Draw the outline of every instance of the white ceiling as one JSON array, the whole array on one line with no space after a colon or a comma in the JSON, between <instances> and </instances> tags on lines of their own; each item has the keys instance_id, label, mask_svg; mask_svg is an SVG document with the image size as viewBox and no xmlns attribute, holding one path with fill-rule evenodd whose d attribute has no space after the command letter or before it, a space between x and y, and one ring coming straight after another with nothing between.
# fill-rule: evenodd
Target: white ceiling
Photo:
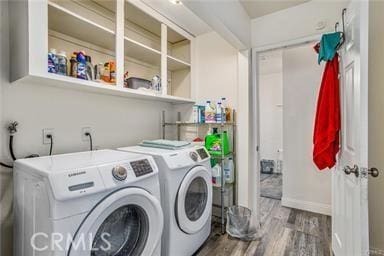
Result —
<instances>
[{"instance_id":1,"label":"white ceiling","mask_svg":"<svg viewBox=\"0 0 384 256\"><path fill-rule=\"evenodd\" d=\"M182 28L195 36L203 34L213 30L201 19L184 5L183 4L179 5L173 4L168 0L141 0L146 4L166 17L170 20L177 24Z\"/></svg>"},{"instance_id":2,"label":"white ceiling","mask_svg":"<svg viewBox=\"0 0 384 256\"><path fill-rule=\"evenodd\" d=\"M241 3L251 19L253 19L266 15L285 9L301 4L302 4L309 1L310 0L240 0Z\"/></svg>"}]
</instances>

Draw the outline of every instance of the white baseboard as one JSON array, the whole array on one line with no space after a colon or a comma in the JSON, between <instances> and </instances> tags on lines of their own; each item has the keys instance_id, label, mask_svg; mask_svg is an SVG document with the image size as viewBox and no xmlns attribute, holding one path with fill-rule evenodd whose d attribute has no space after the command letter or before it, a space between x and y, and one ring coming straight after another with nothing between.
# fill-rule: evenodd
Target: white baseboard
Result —
<instances>
[{"instance_id":1,"label":"white baseboard","mask_svg":"<svg viewBox=\"0 0 384 256\"><path fill-rule=\"evenodd\" d=\"M294 208L307 211L318 213L326 215L331 216L331 205L329 204L315 203L316 202L305 201L289 198L283 197L281 201L282 206L288 207L290 208Z\"/></svg>"}]
</instances>

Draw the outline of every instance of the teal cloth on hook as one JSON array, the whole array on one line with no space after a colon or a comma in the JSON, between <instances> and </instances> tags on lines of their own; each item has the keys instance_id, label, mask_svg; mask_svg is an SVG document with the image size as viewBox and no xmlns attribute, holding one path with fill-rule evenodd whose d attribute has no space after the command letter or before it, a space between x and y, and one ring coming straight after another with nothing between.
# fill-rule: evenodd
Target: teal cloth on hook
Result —
<instances>
[{"instance_id":1,"label":"teal cloth on hook","mask_svg":"<svg viewBox=\"0 0 384 256\"><path fill-rule=\"evenodd\" d=\"M320 47L318 57L318 61L319 65L322 61L331 61L334 57L336 53L338 44L340 43L341 39L341 32L333 32L335 33L325 34L323 35L320 42Z\"/></svg>"}]
</instances>

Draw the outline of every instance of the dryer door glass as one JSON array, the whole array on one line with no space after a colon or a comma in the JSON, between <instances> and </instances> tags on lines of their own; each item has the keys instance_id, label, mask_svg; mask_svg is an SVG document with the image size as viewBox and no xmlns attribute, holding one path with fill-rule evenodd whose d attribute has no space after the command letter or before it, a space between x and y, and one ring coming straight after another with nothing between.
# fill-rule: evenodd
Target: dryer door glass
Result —
<instances>
[{"instance_id":1,"label":"dryer door glass","mask_svg":"<svg viewBox=\"0 0 384 256\"><path fill-rule=\"evenodd\" d=\"M202 177L196 177L190 184L187 191L185 201L185 211L187 216L189 220L194 221L198 220L202 215L204 212L206 208L208 196L208 189L207 185L205 181Z\"/></svg>"},{"instance_id":2,"label":"dryer door glass","mask_svg":"<svg viewBox=\"0 0 384 256\"><path fill-rule=\"evenodd\" d=\"M99 227L93 241L91 256L118 256L141 255L147 241L149 229L148 221L148 217L144 210L139 205L126 205L117 209L110 214Z\"/></svg>"}]
</instances>

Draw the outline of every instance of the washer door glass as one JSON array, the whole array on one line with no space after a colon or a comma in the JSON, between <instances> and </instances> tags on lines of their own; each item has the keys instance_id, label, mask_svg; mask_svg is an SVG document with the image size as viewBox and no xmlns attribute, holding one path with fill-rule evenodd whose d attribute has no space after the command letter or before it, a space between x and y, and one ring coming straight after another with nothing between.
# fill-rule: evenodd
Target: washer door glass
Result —
<instances>
[{"instance_id":1,"label":"washer door glass","mask_svg":"<svg viewBox=\"0 0 384 256\"><path fill-rule=\"evenodd\" d=\"M92 246L92 256L124 256L133 255L131 256L141 255L147 241L149 229L148 220L148 216L142 208L136 205L128 205L121 207L110 214L104 221L99 228L94 238Z\"/></svg>"},{"instance_id":2,"label":"washer door glass","mask_svg":"<svg viewBox=\"0 0 384 256\"><path fill-rule=\"evenodd\" d=\"M118 190L107 196L94 207L86 216L76 232L69 246L67 256L125 256L152 255L159 250L161 242L161 238L163 227L163 215L160 203L158 198L143 189L133 187Z\"/></svg>"},{"instance_id":3,"label":"washer door glass","mask_svg":"<svg viewBox=\"0 0 384 256\"><path fill-rule=\"evenodd\" d=\"M182 231L188 234L193 234L199 231L205 227L210 223L212 204L212 175L210 170L203 166L195 166L187 173L183 179L179 188L175 205L176 209L175 210L177 222Z\"/></svg>"},{"instance_id":4,"label":"washer door glass","mask_svg":"<svg viewBox=\"0 0 384 256\"><path fill-rule=\"evenodd\" d=\"M198 220L202 215L205 211L208 199L208 188L205 180L201 177L196 177L190 184L187 191L186 195L185 204L185 208L186 216L187 216L189 220L194 221Z\"/></svg>"}]
</instances>

